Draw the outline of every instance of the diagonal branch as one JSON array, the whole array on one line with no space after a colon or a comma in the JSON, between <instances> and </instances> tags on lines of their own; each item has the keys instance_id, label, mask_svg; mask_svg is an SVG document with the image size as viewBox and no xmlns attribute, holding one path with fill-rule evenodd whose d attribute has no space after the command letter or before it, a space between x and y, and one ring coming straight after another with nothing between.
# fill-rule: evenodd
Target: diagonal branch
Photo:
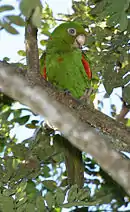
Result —
<instances>
[{"instance_id":1,"label":"diagonal branch","mask_svg":"<svg viewBox=\"0 0 130 212\"><path fill-rule=\"evenodd\" d=\"M38 113L45 117L50 122L59 129L70 142L75 146L81 150L91 154L106 172L111 175L112 178L124 188L126 192L130 195L130 165L129 161L123 158L120 154L113 150L111 148L109 144L109 138L105 136L100 133L95 129L88 124L80 120L76 113L72 112L66 107L58 103L54 97L58 92L54 91L50 94L54 95L50 97L49 93L45 92L42 86L35 85L34 87L29 87L29 84L26 78L23 79L17 76L15 70L10 68L10 65L0 63L0 85L4 93L5 93L13 98L18 100L22 103L30 107L33 111ZM43 80L44 87L46 82ZM48 87L48 90L52 90L52 89ZM74 102L71 98L71 103Z\"/></svg>"},{"instance_id":2,"label":"diagonal branch","mask_svg":"<svg viewBox=\"0 0 130 212\"><path fill-rule=\"evenodd\" d=\"M20 68L19 68L17 64L9 64L4 62L0 62L0 67L6 69L8 69L8 72L11 76L13 73L17 76L21 76L24 80L26 79L29 86L33 86L37 85L41 87L43 90L47 92L48 96L52 97L57 101L67 107L73 113L77 115L80 120L84 123L86 123L93 128L96 128L100 133L105 135L110 138L107 141L112 147L114 149L117 151L123 151L130 152L130 129L125 126L121 123L118 122L114 120L108 116L95 109L89 105L85 105L87 106L85 108L80 106L78 101L71 96L64 93L58 90L53 86L42 78L40 77L36 77L34 82L34 79L30 79L33 81L31 82L28 78L25 73L27 71Z\"/></svg>"}]
</instances>

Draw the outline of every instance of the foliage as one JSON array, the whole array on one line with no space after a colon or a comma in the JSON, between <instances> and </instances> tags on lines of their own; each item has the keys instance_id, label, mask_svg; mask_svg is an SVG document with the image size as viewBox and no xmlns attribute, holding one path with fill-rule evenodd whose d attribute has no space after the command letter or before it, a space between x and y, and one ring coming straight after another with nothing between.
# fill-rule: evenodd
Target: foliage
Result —
<instances>
[{"instance_id":1,"label":"foliage","mask_svg":"<svg viewBox=\"0 0 130 212\"><path fill-rule=\"evenodd\" d=\"M80 189L74 184L70 189L68 186L66 170L64 164L64 160L62 144L64 138L53 130L47 127L44 122L38 121L35 114L30 113L30 109L22 107L19 109L12 109L16 101L0 93L0 185L0 211L4 212L9 211L14 211L18 212L27 211L60 211L64 208L73 208L73 211L94 210L100 211L111 210L118 210L122 205L127 206L130 199L125 199L126 195L124 191L96 164L90 156L83 153L83 157L85 170L85 181L84 188ZM88 32L86 45L87 57L91 64L91 68L93 71L93 76L96 80L94 89L96 93L100 83L103 83L107 92L103 97L107 99L115 87L123 87L123 98L130 105L130 87L128 84L130 75L123 77L129 70L129 51L130 23L128 16L130 12L130 0L119 0L118 5L116 0L90 0L86 1L84 0L76 1L72 0L72 6L73 12L71 15L65 14L59 14L59 18L68 21L74 20L82 23ZM35 0L31 5L29 0L19 0L20 15L14 15L15 8L10 5L4 5L0 6L0 11L2 15L0 21L0 29L5 30L13 34L18 34L17 26L25 26L25 17L28 18L34 9L32 20L35 26L39 27L39 31L43 38L39 41L44 49L50 32L57 24L52 11L47 4L43 9L40 0ZM11 133L16 124L22 127L28 128L29 131L33 129L34 133L31 137L19 142L16 136L12 137ZM114 117L116 113L115 105L111 105L111 113ZM23 57L27 54L22 50L19 50L18 54ZM102 109L104 103L100 100L98 106ZM39 49L40 56L42 53L42 49ZM13 11L11 15L7 12ZM129 119L127 124L129 125Z\"/></svg>"},{"instance_id":2,"label":"foliage","mask_svg":"<svg viewBox=\"0 0 130 212\"><path fill-rule=\"evenodd\" d=\"M102 170L97 165L91 158L90 156L83 154L86 175L85 180L84 188L80 189L75 185L70 188L68 186L66 172L63 163L64 163L62 138L60 135L56 134L54 130L49 128L43 123L40 124L36 119L36 115L33 115L33 120L31 121L32 114L23 116L24 110L29 110L26 108L12 109L12 100L9 98L7 102L8 97L4 97L1 106L1 116L0 123L1 127L0 134L1 146L0 150L1 154L0 161L0 189L1 193L0 200L0 207L1 211L22 211L34 211L35 207L39 211L48 211L53 209L61 211L62 208L70 208L76 206L83 206L87 208L94 206L99 210L103 207L109 207L104 204L110 204L109 208L117 208L124 204L128 205L124 201L125 192ZM20 126L24 125L30 129L35 129L35 132L33 136L19 143L16 137L12 137L10 133L16 123L19 123ZM113 198L117 200L115 202L111 202Z\"/></svg>"}]
</instances>

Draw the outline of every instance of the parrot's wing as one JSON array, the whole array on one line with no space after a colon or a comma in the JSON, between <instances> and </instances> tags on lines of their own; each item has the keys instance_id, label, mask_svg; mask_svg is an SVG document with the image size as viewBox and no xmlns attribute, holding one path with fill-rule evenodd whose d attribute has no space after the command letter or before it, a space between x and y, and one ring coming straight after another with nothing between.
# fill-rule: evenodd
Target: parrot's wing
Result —
<instances>
[{"instance_id":1,"label":"parrot's wing","mask_svg":"<svg viewBox=\"0 0 130 212\"><path fill-rule=\"evenodd\" d=\"M92 79L92 74L89 64L87 60L88 60L86 55L83 51L82 53L82 63L84 67L86 73L89 79Z\"/></svg>"},{"instance_id":2,"label":"parrot's wing","mask_svg":"<svg viewBox=\"0 0 130 212\"><path fill-rule=\"evenodd\" d=\"M45 62L46 58L46 52L43 52L43 53L40 59L40 72L41 74L44 78L45 80L47 78L46 73L46 66Z\"/></svg>"}]
</instances>

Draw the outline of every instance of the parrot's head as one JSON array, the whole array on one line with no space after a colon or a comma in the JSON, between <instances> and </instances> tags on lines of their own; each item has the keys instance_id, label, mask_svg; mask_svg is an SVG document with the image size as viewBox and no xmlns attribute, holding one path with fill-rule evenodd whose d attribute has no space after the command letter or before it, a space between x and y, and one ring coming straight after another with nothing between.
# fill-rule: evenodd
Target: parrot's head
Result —
<instances>
[{"instance_id":1,"label":"parrot's head","mask_svg":"<svg viewBox=\"0 0 130 212\"><path fill-rule=\"evenodd\" d=\"M59 50L63 50L67 49L69 50L75 48L83 48L81 47L85 44L86 36L86 32L83 26L80 24L76 22L67 22L60 25L53 31L51 35L50 42L52 45L50 46L55 48L55 45L58 46Z\"/></svg>"}]
</instances>

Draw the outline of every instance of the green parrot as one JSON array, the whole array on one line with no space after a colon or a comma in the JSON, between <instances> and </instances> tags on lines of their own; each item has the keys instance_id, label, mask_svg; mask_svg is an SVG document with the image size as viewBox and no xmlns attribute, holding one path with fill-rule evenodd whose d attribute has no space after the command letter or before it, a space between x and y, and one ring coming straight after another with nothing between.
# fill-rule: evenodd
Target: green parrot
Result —
<instances>
[{"instance_id":1,"label":"green parrot","mask_svg":"<svg viewBox=\"0 0 130 212\"><path fill-rule=\"evenodd\" d=\"M82 51L82 47L85 43L86 37L86 32L82 25L76 22L68 22L64 23L55 28L50 37L46 49L46 54L44 54L41 60L44 65L42 74L44 78L53 84L59 89L66 90L70 91L71 95L75 98L78 99L84 95L85 91L90 85L90 80L92 77L92 73L90 69L89 65L86 59L86 55ZM80 150L73 146L68 142L64 146L65 152L64 150L66 169L67 169L68 181L70 186L76 184L81 188L84 183L84 168L82 158L82 154Z\"/></svg>"}]
</instances>

